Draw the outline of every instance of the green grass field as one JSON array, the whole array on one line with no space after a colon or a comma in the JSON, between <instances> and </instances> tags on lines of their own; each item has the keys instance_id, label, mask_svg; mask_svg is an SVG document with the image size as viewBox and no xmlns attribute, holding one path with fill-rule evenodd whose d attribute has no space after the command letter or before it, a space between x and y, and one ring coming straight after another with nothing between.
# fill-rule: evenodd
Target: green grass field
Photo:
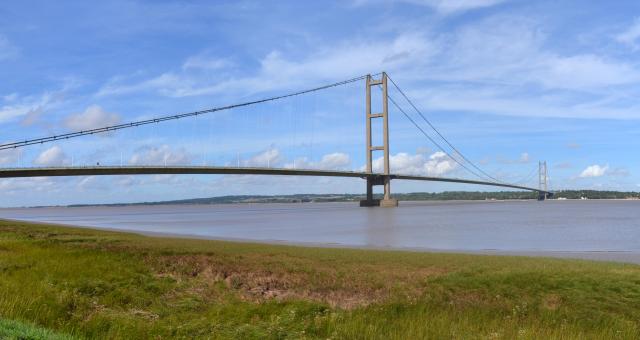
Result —
<instances>
[{"instance_id":1,"label":"green grass field","mask_svg":"<svg viewBox=\"0 0 640 340\"><path fill-rule=\"evenodd\" d=\"M0 319L0 339L20 340L33 339L62 340L69 340L74 338L66 335L61 335L51 331L35 326L11 320L6 320Z\"/></svg>"},{"instance_id":2,"label":"green grass field","mask_svg":"<svg viewBox=\"0 0 640 340\"><path fill-rule=\"evenodd\" d=\"M458 339L636 339L640 337L640 266L626 264L557 259L299 247L184 239L147 237L133 234L0 221L0 339L80 338L129 339L139 338L336 339L407 339L411 338Z\"/></svg>"}]
</instances>

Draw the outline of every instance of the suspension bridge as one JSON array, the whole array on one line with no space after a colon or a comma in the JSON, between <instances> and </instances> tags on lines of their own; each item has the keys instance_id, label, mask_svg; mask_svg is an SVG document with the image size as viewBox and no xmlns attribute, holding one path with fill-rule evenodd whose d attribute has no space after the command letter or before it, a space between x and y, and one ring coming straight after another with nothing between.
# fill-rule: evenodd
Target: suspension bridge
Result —
<instances>
[{"instance_id":1,"label":"suspension bridge","mask_svg":"<svg viewBox=\"0 0 640 340\"><path fill-rule=\"evenodd\" d=\"M538 187L523 185L499 180L485 171L460 152L431 122L387 73L383 72L375 75L367 75L323 86L278 96L226 106L180 114L160 117L113 125L0 144L0 152L56 142L61 143L68 140L88 136L112 133L121 130L183 119L189 117L196 117L239 108L259 105L316 92L355 82L365 81L365 111L363 116L365 125L365 146L366 164L363 171L334 170L288 167L271 167L241 166L239 160L237 166L183 165L166 164L162 165L85 165L30 167L12 167L0 168L0 178L131 175L238 175L291 176L305 176L359 178L366 181L366 198L360 202L360 206L369 207L373 206L394 207L398 205L391 192L391 180L403 180L458 183L498 187L536 192L539 200L544 200L552 195L548 188L548 175L546 162L540 162L538 169ZM395 173L391 171L389 128L389 102L393 105L425 138L443 152L462 169L476 178L461 178ZM435 134L429 133L399 104L398 100L389 95L390 84ZM373 154L381 151L383 163L382 171L375 171ZM383 186L383 194L381 199L374 199L374 186ZM372 100L374 88L380 90L379 95L381 102L377 105ZM381 131L374 131L374 127L381 127ZM374 145L374 140L380 140L379 144ZM373 107L379 107L380 111L374 111Z\"/></svg>"}]
</instances>

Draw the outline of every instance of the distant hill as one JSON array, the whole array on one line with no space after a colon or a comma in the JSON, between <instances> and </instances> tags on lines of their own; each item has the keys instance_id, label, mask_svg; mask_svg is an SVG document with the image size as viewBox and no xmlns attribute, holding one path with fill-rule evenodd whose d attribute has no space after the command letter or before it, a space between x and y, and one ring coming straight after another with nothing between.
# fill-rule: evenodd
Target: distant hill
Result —
<instances>
[{"instance_id":1,"label":"distant hill","mask_svg":"<svg viewBox=\"0 0 640 340\"><path fill-rule=\"evenodd\" d=\"M70 207L85 206L94 206L98 205L107 206L144 205L177 204L221 204L244 203L294 203L317 202L338 202L359 201L365 197L360 194L295 194L291 195L235 195L177 200L131 203L99 204L90 204L70 205ZM537 199L537 194L532 192L518 191L480 192L458 191L447 191L438 193L417 192L413 193L394 193L394 198L405 201L436 201L459 200L529 200ZM640 199L640 192L599 191L591 190L566 190L555 193L555 198L572 199Z\"/></svg>"}]
</instances>

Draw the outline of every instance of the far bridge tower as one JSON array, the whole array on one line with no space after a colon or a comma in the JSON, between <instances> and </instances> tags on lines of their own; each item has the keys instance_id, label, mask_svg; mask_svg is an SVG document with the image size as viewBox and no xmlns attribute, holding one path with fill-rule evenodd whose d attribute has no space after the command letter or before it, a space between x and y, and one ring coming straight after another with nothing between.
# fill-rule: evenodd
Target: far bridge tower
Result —
<instances>
[{"instance_id":1,"label":"far bridge tower","mask_svg":"<svg viewBox=\"0 0 640 340\"><path fill-rule=\"evenodd\" d=\"M547 162L545 161L540 161L539 164L539 187L540 191L538 193L538 200L543 201L547 198L548 188L548 173Z\"/></svg>"}]
</instances>

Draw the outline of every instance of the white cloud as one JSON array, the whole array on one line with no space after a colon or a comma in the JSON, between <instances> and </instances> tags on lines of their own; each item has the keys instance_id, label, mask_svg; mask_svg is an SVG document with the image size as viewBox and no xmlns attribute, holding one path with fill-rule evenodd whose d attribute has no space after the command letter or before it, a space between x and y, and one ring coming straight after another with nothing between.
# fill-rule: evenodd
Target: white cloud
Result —
<instances>
[{"instance_id":1,"label":"white cloud","mask_svg":"<svg viewBox=\"0 0 640 340\"><path fill-rule=\"evenodd\" d=\"M564 57L551 55L541 60L543 68L537 80L541 83L550 88L556 88L579 89L599 87L632 83L640 80L640 74L634 66L622 62L609 60L604 57L588 54Z\"/></svg>"},{"instance_id":2,"label":"white cloud","mask_svg":"<svg viewBox=\"0 0 640 340\"><path fill-rule=\"evenodd\" d=\"M189 165L191 162L191 155L183 148L173 149L167 145L163 145L159 147L146 147L133 154L129 160L129 164L136 165Z\"/></svg>"},{"instance_id":3,"label":"white cloud","mask_svg":"<svg viewBox=\"0 0 640 340\"><path fill-rule=\"evenodd\" d=\"M284 168L309 169L334 170L349 170L351 164L351 160L349 155L344 153L336 152L328 154L322 156L321 160L317 162L313 162L309 161L306 157L298 158L294 162L285 164Z\"/></svg>"},{"instance_id":4,"label":"white cloud","mask_svg":"<svg viewBox=\"0 0 640 340\"><path fill-rule=\"evenodd\" d=\"M599 165L595 164L597 165L592 165L587 167L578 177L585 178L600 177L605 175L609 168L608 164L604 166Z\"/></svg>"},{"instance_id":5,"label":"white cloud","mask_svg":"<svg viewBox=\"0 0 640 340\"><path fill-rule=\"evenodd\" d=\"M49 193L56 190L56 181L52 181L50 177L35 177L31 178L20 178L0 179L0 191L6 194L13 194L24 195L25 192L45 192Z\"/></svg>"},{"instance_id":6,"label":"white cloud","mask_svg":"<svg viewBox=\"0 0 640 340\"><path fill-rule=\"evenodd\" d=\"M634 102L620 103L621 98L636 96L635 91L628 86L640 82L640 69L633 63L616 59L612 56L590 53L559 53L549 48L549 36L543 24L530 18L501 15L495 15L482 20L468 23L447 35L443 40L441 52L432 58L434 62L424 67L425 76L405 76L406 80L396 76L410 89L409 93L421 106L436 110L466 111L507 115L586 118L616 118L637 119L640 106ZM442 82L435 87L426 81L430 78ZM626 86L625 90L610 91L612 86L620 89Z\"/></svg>"},{"instance_id":7,"label":"white cloud","mask_svg":"<svg viewBox=\"0 0 640 340\"><path fill-rule=\"evenodd\" d=\"M143 184L143 180L139 178L141 177L131 175L129 176L118 176L115 182L118 185L127 188L137 185L139 185Z\"/></svg>"},{"instance_id":8,"label":"white cloud","mask_svg":"<svg viewBox=\"0 0 640 340\"><path fill-rule=\"evenodd\" d=\"M627 177L631 175L628 169L624 168L616 168L606 172L608 176L617 177Z\"/></svg>"},{"instance_id":9,"label":"white cloud","mask_svg":"<svg viewBox=\"0 0 640 340\"><path fill-rule=\"evenodd\" d=\"M184 67L190 65L199 64L204 66L204 61L194 62L193 56L185 61L181 72L167 72L153 78L129 84L124 83L119 79L109 82L98 91L97 96L118 95L146 91L153 91L165 96L174 97L194 96L223 93L232 95L238 93L244 95L266 91L300 87L325 81L331 81L385 69L389 70L418 63L423 63L435 52L437 47L419 33L407 33L399 35L390 41L377 41L369 40L346 41L316 49L300 60L292 60L276 49L259 60L260 68L253 75L234 76L228 75L224 77L214 70L205 68ZM213 66L219 66L220 61L213 60Z\"/></svg>"},{"instance_id":10,"label":"white cloud","mask_svg":"<svg viewBox=\"0 0 640 340\"><path fill-rule=\"evenodd\" d=\"M34 126L34 125L42 123L42 117L44 112L44 108L42 107L38 107L37 109L28 111L23 117L19 123L23 126Z\"/></svg>"},{"instance_id":11,"label":"white cloud","mask_svg":"<svg viewBox=\"0 0 640 340\"><path fill-rule=\"evenodd\" d=\"M300 79L307 82L311 79L340 79L347 75L360 75L385 69L390 70L403 66L409 66L415 63L422 64L437 51L438 47L432 44L427 37L420 33L413 32L398 35L389 41L374 42L370 41L346 41L317 50L302 60L294 61L284 56L279 51L274 51L267 55L261 62L260 79L278 80L290 84L292 79Z\"/></svg>"},{"instance_id":12,"label":"white cloud","mask_svg":"<svg viewBox=\"0 0 640 340\"><path fill-rule=\"evenodd\" d=\"M342 153L338 152L324 155L319 163L319 167L327 169L337 169L347 167L351 162L349 155Z\"/></svg>"},{"instance_id":13,"label":"white cloud","mask_svg":"<svg viewBox=\"0 0 640 340\"><path fill-rule=\"evenodd\" d=\"M58 146L53 146L39 154L38 157L34 160L34 164L41 166L62 166L68 164L68 160L66 155L62 149Z\"/></svg>"},{"instance_id":14,"label":"white cloud","mask_svg":"<svg viewBox=\"0 0 640 340\"><path fill-rule=\"evenodd\" d=\"M640 18L636 18L633 24L629 27L623 32L616 36L615 39L619 42L628 45L634 49L638 49L638 40L640 37Z\"/></svg>"},{"instance_id":15,"label":"white cloud","mask_svg":"<svg viewBox=\"0 0 640 340\"><path fill-rule=\"evenodd\" d=\"M3 96L3 101L7 102L11 102L16 100L18 97L18 93L14 92Z\"/></svg>"},{"instance_id":16,"label":"white cloud","mask_svg":"<svg viewBox=\"0 0 640 340\"><path fill-rule=\"evenodd\" d=\"M548 35L544 29L542 24L529 18L499 15L465 25L453 33L439 59L440 63L433 71L439 79L450 81L452 80L523 86L534 84L550 89L583 90L613 85L634 83L640 79L640 72L631 64L611 59L604 56L587 53L563 55L548 49L545 43L548 39Z\"/></svg>"},{"instance_id":17,"label":"white cloud","mask_svg":"<svg viewBox=\"0 0 640 340\"><path fill-rule=\"evenodd\" d=\"M432 7L437 11L443 14L448 14L466 11L479 8L490 7L498 4L503 2L503 0L404 0L404 1L417 4L420 4Z\"/></svg>"},{"instance_id":18,"label":"white cloud","mask_svg":"<svg viewBox=\"0 0 640 340\"><path fill-rule=\"evenodd\" d=\"M86 130L119 124L121 120L120 116L115 113L111 113L104 111L99 105L91 105L83 112L72 114L67 117L65 121L65 126L74 131Z\"/></svg>"},{"instance_id":19,"label":"white cloud","mask_svg":"<svg viewBox=\"0 0 640 340\"><path fill-rule=\"evenodd\" d=\"M422 108L447 111L462 111L522 116L637 119L640 105L633 102L619 103L620 98L637 96L635 90L611 91L611 87L629 86L640 81L640 70L633 62L616 59L615 55L591 53L560 53L550 48L549 34L544 23L529 17L499 14L478 20L467 21L446 32L437 32L423 26L399 33L395 30L380 40L348 39L328 45L316 45L300 57L273 50L258 61L259 67L255 70L238 74L238 69L221 71L227 60L198 55L186 59L179 70L166 72L147 79L116 79L104 85L97 95L115 95L142 92L151 92L170 97L180 97L223 94L233 97L274 90L289 90L381 70L389 71L402 85ZM450 10L489 6L499 1L440 1L434 0L421 3Z\"/></svg>"},{"instance_id":20,"label":"white cloud","mask_svg":"<svg viewBox=\"0 0 640 340\"><path fill-rule=\"evenodd\" d=\"M562 162L554 165L554 168L561 169L569 169L573 167L573 164L570 162Z\"/></svg>"},{"instance_id":21,"label":"white cloud","mask_svg":"<svg viewBox=\"0 0 640 340\"><path fill-rule=\"evenodd\" d=\"M213 70L217 70L227 68L233 64L227 59L217 58L213 57L209 57L202 55L196 55L188 58L182 65L182 69L196 69Z\"/></svg>"},{"instance_id":22,"label":"white cloud","mask_svg":"<svg viewBox=\"0 0 640 340\"><path fill-rule=\"evenodd\" d=\"M282 156L280 152L277 148L270 148L253 156L250 159L241 161L241 166L250 167L277 167L282 160Z\"/></svg>"},{"instance_id":23,"label":"white cloud","mask_svg":"<svg viewBox=\"0 0 640 340\"><path fill-rule=\"evenodd\" d=\"M0 150L0 165L6 165L18 162L23 153L23 149L21 148L16 148L14 149L10 149ZM4 142L6 143L2 143L2 144L11 143L9 142Z\"/></svg>"},{"instance_id":24,"label":"white cloud","mask_svg":"<svg viewBox=\"0 0 640 340\"><path fill-rule=\"evenodd\" d=\"M38 115L47 107L56 102L60 99L57 93L46 92L39 96L30 96L22 98L13 98L9 105L0 106L0 123L4 123L25 115Z\"/></svg>"},{"instance_id":25,"label":"white cloud","mask_svg":"<svg viewBox=\"0 0 640 340\"><path fill-rule=\"evenodd\" d=\"M29 95L21 96L17 93L12 93L3 97L4 103L0 108L0 124L12 121L20 117L26 116L21 123L26 126L32 125L38 122L43 113L59 105L64 102L66 93L78 85L78 81L74 78L70 77L64 79L62 87L60 89L52 91L46 91L38 95Z\"/></svg>"},{"instance_id":26,"label":"white cloud","mask_svg":"<svg viewBox=\"0 0 640 340\"><path fill-rule=\"evenodd\" d=\"M166 73L157 77L132 84L122 84L124 77L115 77L106 84L97 92L96 96L101 97L99 96L119 95L139 92L143 91L156 90L161 94L169 96L167 89L170 85L178 83L181 81L190 81L185 78L180 79L171 73Z\"/></svg>"},{"instance_id":27,"label":"white cloud","mask_svg":"<svg viewBox=\"0 0 640 340\"><path fill-rule=\"evenodd\" d=\"M274 194L286 192L298 193L300 188L305 188L305 192L336 192L350 192L354 186L360 187L361 183L352 180L341 178L312 178L301 176L280 176L276 177L253 175L225 175L211 185L219 189L224 188L230 194L246 193L248 190L255 193ZM256 154L247 160L240 159L240 166L251 167L281 167L291 169L301 169L346 170L350 169L351 159L346 153L335 152L323 155L319 161L310 161L306 158L298 158L293 161L287 161L283 154L274 146ZM226 164L226 166L237 166L237 159Z\"/></svg>"},{"instance_id":28,"label":"white cloud","mask_svg":"<svg viewBox=\"0 0 640 340\"><path fill-rule=\"evenodd\" d=\"M395 0L395 2L402 3L408 3L416 5L431 7L440 14L450 14L462 12L475 9L494 6L500 3L504 2L504 0ZM386 1L378 0L355 0L353 5L359 6L372 3L386 3Z\"/></svg>"},{"instance_id":29,"label":"white cloud","mask_svg":"<svg viewBox=\"0 0 640 340\"><path fill-rule=\"evenodd\" d=\"M98 187L100 189L104 189L109 188L103 184L105 183L100 183L97 177L98 176L88 176L80 179L80 180L77 184L77 186L80 191L84 191L90 189Z\"/></svg>"},{"instance_id":30,"label":"white cloud","mask_svg":"<svg viewBox=\"0 0 640 340\"><path fill-rule=\"evenodd\" d=\"M390 169L392 173L411 175L436 176L442 176L451 172L457 169L457 163L443 152L439 151L432 154L427 158L421 154L412 155L405 153L399 153L394 155L390 155ZM383 172L384 166L384 159L381 157L373 160L373 172Z\"/></svg>"},{"instance_id":31,"label":"white cloud","mask_svg":"<svg viewBox=\"0 0 640 340\"><path fill-rule=\"evenodd\" d=\"M505 164L525 164L530 162L530 157L529 153L525 152L521 153L520 157L516 159L505 159L501 157L498 157L498 162Z\"/></svg>"},{"instance_id":32,"label":"white cloud","mask_svg":"<svg viewBox=\"0 0 640 340\"><path fill-rule=\"evenodd\" d=\"M225 163L228 166L237 166L239 161L240 167L268 167L275 168L280 167L290 169L310 169L333 170L350 170L351 160L349 155L341 152L336 152L323 155L319 161L311 161L305 157L298 158L288 161L284 156L279 149L272 147L261 152L257 153L248 159L240 159Z\"/></svg>"}]
</instances>

